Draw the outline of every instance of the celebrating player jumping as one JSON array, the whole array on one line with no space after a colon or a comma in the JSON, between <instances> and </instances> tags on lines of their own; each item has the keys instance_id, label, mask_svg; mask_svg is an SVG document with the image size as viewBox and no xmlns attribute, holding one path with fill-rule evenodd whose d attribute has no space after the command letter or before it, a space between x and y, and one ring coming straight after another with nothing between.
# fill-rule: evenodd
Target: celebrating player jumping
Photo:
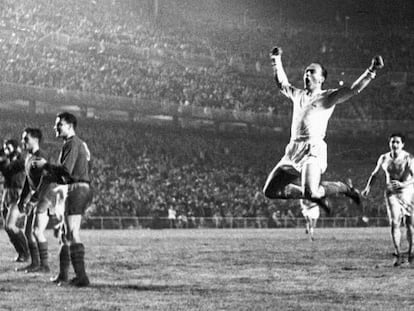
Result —
<instances>
[{"instance_id":1,"label":"celebrating player jumping","mask_svg":"<svg viewBox=\"0 0 414 311\"><path fill-rule=\"evenodd\" d=\"M266 197L273 199L307 199L317 203L329 213L329 208L326 197L339 194L344 194L360 205L360 196L358 191L349 183L326 181L321 182L321 176L327 168L327 148L324 138L326 134L328 122L337 104L343 103L360 92L375 78L377 70L383 67L383 61L381 56L375 56L367 70L349 87L345 86L337 89L323 89L323 85L327 78L327 71L320 63L313 63L306 67L303 77L304 89L296 88L290 84L282 64L282 49L276 46L270 55L276 83L282 94L289 98L293 104L293 115L291 127L291 139L286 148L284 156L267 177L263 191Z\"/></svg>"}]
</instances>

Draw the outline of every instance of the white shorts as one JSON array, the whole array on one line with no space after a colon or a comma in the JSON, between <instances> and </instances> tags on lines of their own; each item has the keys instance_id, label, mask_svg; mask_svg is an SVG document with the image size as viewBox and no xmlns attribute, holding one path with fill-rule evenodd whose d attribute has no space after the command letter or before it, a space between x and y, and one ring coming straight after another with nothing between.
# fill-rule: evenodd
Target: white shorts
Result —
<instances>
[{"instance_id":1,"label":"white shorts","mask_svg":"<svg viewBox=\"0 0 414 311\"><path fill-rule=\"evenodd\" d=\"M300 200L301 210L302 214L305 218L314 219L318 219L320 216L320 210L318 205L317 204L317 203L306 200Z\"/></svg>"},{"instance_id":2,"label":"white shorts","mask_svg":"<svg viewBox=\"0 0 414 311\"><path fill-rule=\"evenodd\" d=\"M55 206L54 213L58 221L63 221L65 209L65 203L68 191L68 185L58 185L52 190L55 192L56 198L56 202Z\"/></svg>"},{"instance_id":3,"label":"white shorts","mask_svg":"<svg viewBox=\"0 0 414 311\"><path fill-rule=\"evenodd\" d=\"M414 193L411 187L408 189L404 189L400 192L391 194L386 192L385 195L385 200L387 209L387 213L390 220L397 219L402 216L411 216L414 212Z\"/></svg>"},{"instance_id":4,"label":"white shorts","mask_svg":"<svg viewBox=\"0 0 414 311\"><path fill-rule=\"evenodd\" d=\"M326 143L322 140L301 140L299 141L295 140L290 142L286 147L284 156L277 165L277 167L282 167L292 173L300 175L305 164L314 163L318 164L321 170L321 174L325 172L327 168L327 147Z\"/></svg>"}]
</instances>

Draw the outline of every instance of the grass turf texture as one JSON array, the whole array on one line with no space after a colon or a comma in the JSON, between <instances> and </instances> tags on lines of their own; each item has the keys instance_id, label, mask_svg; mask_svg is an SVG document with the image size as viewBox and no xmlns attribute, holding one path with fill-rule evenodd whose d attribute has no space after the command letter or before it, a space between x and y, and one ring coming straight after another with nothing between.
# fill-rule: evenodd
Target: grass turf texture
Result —
<instances>
[{"instance_id":1,"label":"grass turf texture","mask_svg":"<svg viewBox=\"0 0 414 311\"><path fill-rule=\"evenodd\" d=\"M3 231L0 235L1 259L0 288L0 310L408 310L414 308L414 298L410 289L413 283L414 269L407 265L397 268L392 267L392 248L388 228L351 229L316 229L316 241L310 242L303 229L225 230L177 230L83 231L82 235L86 249L86 265L92 284L89 288L57 287L49 282L49 277L57 271L57 242L48 231L52 274L26 274L13 269L22 265L11 261L14 253Z\"/></svg>"}]
</instances>

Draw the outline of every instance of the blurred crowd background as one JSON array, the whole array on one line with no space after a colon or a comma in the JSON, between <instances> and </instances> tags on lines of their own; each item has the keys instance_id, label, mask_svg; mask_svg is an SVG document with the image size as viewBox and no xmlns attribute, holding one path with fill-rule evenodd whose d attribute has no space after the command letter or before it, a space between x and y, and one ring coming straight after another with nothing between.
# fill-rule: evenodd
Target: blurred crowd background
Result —
<instances>
[{"instance_id":1,"label":"blurred crowd background","mask_svg":"<svg viewBox=\"0 0 414 311\"><path fill-rule=\"evenodd\" d=\"M86 140L92 153L92 170L94 194L93 204L88 210L88 216L114 216L167 217L169 208L176 210L176 217L183 215L187 217L270 217L277 211L287 213L290 209L295 217L300 217L299 203L295 201L272 201L265 199L261 192L266 176L281 157L289 138L283 134L276 135L246 134L234 132L216 132L209 129L178 128L171 125L167 126L145 125L134 122L80 119L78 132L79 136ZM369 136L351 137L334 136L328 138L329 152L329 168L324 177L327 180L343 180L347 177L351 177L357 187L363 187L380 153L387 151L387 137L374 138ZM44 148L56 161L61 144L54 136L54 115L38 115L34 119L32 114L12 111L3 111L0 117L0 129L2 133L8 133L7 137L19 137L24 127L33 126L41 128L45 136ZM380 181L378 182L364 212L369 216L373 217L386 215ZM344 198L333 199L336 217L349 217L361 215L361 211Z\"/></svg>"},{"instance_id":2,"label":"blurred crowd background","mask_svg":"<svg viewBox=\"0 0 414 311\"><path fill-rule=\"evenodd\" d=\"M315 0L307 2L278 0L242 1L195 0L191 1L140 0L54 1L18 1L3 0L1 10L0 38L1 42L0 57L1 81L67 90L84 91L103 94L151 99L198 106L288 114L291 108L274 86L269 70L268 54L274 44L281 45L285 51L284 62L292 83L302 86L302 69L311 62L318 61L324 64L330 74L330 87L337 87L339 83L351 83L368 65L373 55L382 54L386 62L383 77L362 95L363 103L359 102L365 117L376 119L388 118L391 110L395 119L411 119L414 110L410 101L414 91L411 74L414 67L413 52L414 37L411 16L413 4L407 0L394 4L377 0L374 7L367 3L356 4L352 1L333 1L329 4ZM356 118L361 116L361 110L344 109L338 114L342 117Z\"/></svg>"},{"instance_id":3,"label":"blurred crowd background","mask_svg":"<svg viewBox=\"0 0 414 311\"><path fill-rule=\"evenodd\" d=\"M344 1L254 0L75 0L71 1L55 0L2 0L0 4L0 58L1 82L99 94L240 111L262 112L291 117L290 105L278 92L272 79L268 55L274 45L283 46L283 60L292 84L302 87L302 69L311 62L318 61L328 67L328 87L337 87L343 83L350 83L367 68L373 55L382 54L386 67L368 89L349 104L337 109L336 118L368 120L412 120L414 116L412 96L414 92L413 62L414 28L412 22L413 2L375 1L375 5L366 2ZM279 207L297 212L297 202L268 202L260 192L266 175L283 153L289 133L254 135L199 130L115 121L85 119L80 122L80 136L88 142L92 151L95 198L89 215L166 216L169 207L174 206L178 213L191 217L211 217L215 215L241 217L271 216ZM356 139L338 136L328 138L330 165L325 179L353 178L358 186L363 185L380 152L386 151L386 139L361 136ZM3 138L18 137L25 126L39 125L48 136L46 146L49 152L56 153L59 147L52 134L54 116L2 111L0 127ZM380 192L373 196L368 213L373 216L385 215ZM348 216L357 212L345 206L339 215Z\"/></svg>"}]
</instances>

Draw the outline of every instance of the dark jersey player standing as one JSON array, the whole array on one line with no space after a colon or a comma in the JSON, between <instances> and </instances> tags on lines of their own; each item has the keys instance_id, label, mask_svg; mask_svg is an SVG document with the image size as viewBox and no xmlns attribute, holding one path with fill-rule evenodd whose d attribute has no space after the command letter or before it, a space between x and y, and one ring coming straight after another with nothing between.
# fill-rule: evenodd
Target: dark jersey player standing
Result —
<instances>
[{"instance_id":1,"label":"dark jersey player standing","mask_svg":"<svg viewBox=\"0 0 414 311\"><path fill-rule=\"evenodd\" d=\"M48 243L45 234L44 234L49 221L49 213L53 208L56 195L53 190L57 185L46 180L42 169L33 167L33 161L42 158L48 158L45 152L39 147L42 140L42 133L40 129L36 128L26 128L22 134L22 145L27 153L25 164L26 179L18 203L19 211L27 213L27 219L25 227L25 232L29 247L31 259L31 264L26 267L22 267L19 271L48 273L50 270L48 262Z\"/></svg>"},{"instance_id":2,"label":"dark jersey player standing","mask_svg":"<svg viewBox=\"0 0 414 311\"><path fill-rule=\"evenodd\" d=\"M4 177L4 188L1 207L5 230L7 233L11 242L18 254L15 261L20 262L24 262L28 260L29 256L29 251L26 237L22 229L17 226L17 222L20 217L25 216L19 210L17 204L20 194L22 190L25 177L25 169L24 171L25 160L21 153L17 140L11 139L5 141L3 146L4 154L0 156L0 171Z\"/></svg>"},{"instance_id":3,"label":"dark jersey player standing","mask_svg":"<svg viewBox=\"0 0 414 311\"><path fill-rule=\"evenodd\" d=\"M76 135L77 118L72 114L67 112L62 112L57 115L54 128L57 137L63 139L63 144L57 165L49 164L44 158L33 162L34 166L44 169L50 178L60 184L67 185L68 189L65 205L64 227L66 235L59 254L60 266L60 273L51 280L59 285L63 282L68 282L68 273L70 262L72 262L76 277L71 280L70 284L75 286L82 287L89 285L89 280L86 273L84 259L85 253L85 249L80 239L80 228L82 216L90 203L92 198L92 193L90 185L89 165L90 155L88 148L85 142Z\"/></svg>"}]
</instances>

